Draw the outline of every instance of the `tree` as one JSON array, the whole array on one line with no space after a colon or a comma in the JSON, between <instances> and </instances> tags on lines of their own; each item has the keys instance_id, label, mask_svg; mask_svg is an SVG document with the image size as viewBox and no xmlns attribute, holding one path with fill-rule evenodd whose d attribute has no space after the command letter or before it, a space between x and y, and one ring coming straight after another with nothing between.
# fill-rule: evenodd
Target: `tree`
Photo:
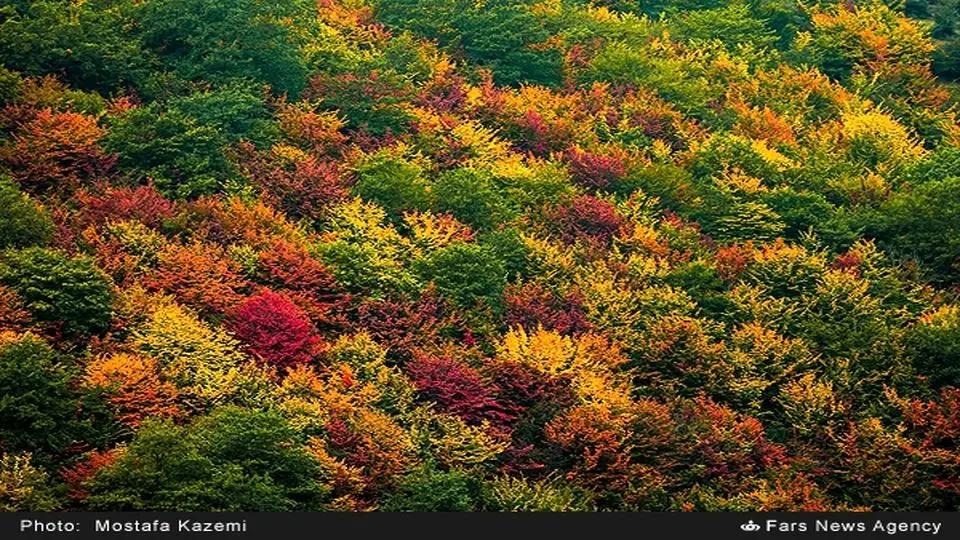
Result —
<instances>
[{"instance_id":1,"label":"tree","mask_svg":"<svg viewBox=\"0 0 960 540\"><path fill-rule=\"evenodd\" d=\"M40 205L18 190L15 184L5 177L0 177L0 249L13 248L21 248L44 245L49 242L53 231L53 224L49 215Z\"/></svg>"},{"instance_id":2,"label":"tree","mask_svg":"<svg viewBox=\"0 0 960 540\"><path fill-rule=\"evenodd\" d=\"M119 353L98 358L86 366L83 382L85 387L99 390L105 393L109 403L119 421L133 428L138 428L145 418L180 417L183 413L175 403L178 393L172 382L161 380L159 366L155 359L133 354Z\"/></svg>"},{"instance_id":3,"label":"tree","mask_svg":"<svg viewBox=\"0 0 960 540\"><path fill-rule=\"evenodd\" d=\"M475 370L450 358L425 355L420 355L406 365L406 369L421 395L437 404L442 411L459 416L468 423L477 424L485 420L501 425L508 423L514 418L495 400L490 389Z\"/></svg>"},{"instance_id":4,"label":"tree","mask_svg":"<svg viewBox=\"0 0 960 540\"><path fill-rule=\"evenodd\" d=\"M142 83L155 64L152 55L143 50L132 20L135 3L128 0L98 0L76 3L59 0L32 0L5 3L0 25L0 62L29 76L56 74L77 88L100 91L107 95L119 89Z\"/></svg>"},{"instance_id":5,"label":"tree","mask_svg":"<svg viewBox=\"0 0 960 540\"><path fill-rule=\"evenodd\" d=\"M915 257L933 270L937 279L949 282L956 282L960 263L960 176L938 181L932 181L919 185L911 191L905 191L894 196L884 206L881 239L885 240L897 251Z\"/></svg>"},{"instance_id":6,"label":"tree","mask_svg":"<svg viewBox=\"0 0 960 540\"><path fill-rule=\"evenodd\" d=\"M49 511L56 510L59 505L46 472L32 463L32 455L28 453L22 454L11 454L5 453L0 456L0 511L4 512L41 511Z\"/></svg>"},{"instance_id":7,"label":"tree","mask_svg":"<svg viewBox=\"0 0 960 540\"><path fill-rule=\"evenodd\" d=\"M117 462L100 471L89 483L90 496L84 502L91 510L184 511L302 511L321 509L325 491L318 478L319 466L297 441L297 434L277 413L226 407L194 420L189 426L179 427L167 421L147 420Z\"/></svg>"},{"instance_id":8,"label":"tree","mask_svg":"<svg viewBox=\"0 0 960 540\"><path fill-rule=\"evenodd\" d=\"M240 304L231 314L229 328L255 357L270 365L285 369L294 367L311 361L317 353L320 342L316 329L304 312L286 296L269 290L265 290Z\"/></svg>"},{"instance_id":9,"label":"tree","mask_svg":"<svg viewBox=\"0 0 960 540\"><path fill-rule=\"evenodd\" d=\"M14 179L28 191L34 193L69 192L104 175L112 168L116 158L107 154L101 146L104 133L94 117L74 112L55 112L50 109L43 109L32 115L26 115L25 121L6 144L0 148L0 159L11 168Z\"/></svg>"},{"instance_id":10,"label":"tree","mask_svg":"<svg viewBox=\"0 0 960 540\"><path fill-rule=\"evenodd\" d=\"M383 511L402 512L460 512L476 510L480 495L480 487L477 481L469 475L461 471L455 470L444 472L430 466L423 466L402 478L397 488L386 496L383 506Z\"/></svg>"},{"instance_id":11,"label":"tree","mask_svg":"<svg viewBox=\"0 0 960 540\"><path fill-rule=\"evenodd\" d=\"M474 243L456 242L446 247L436 250L424 259L418 262L419 273L424 281L434 283L438 292L457 303L462 307L469 307L479 300L493 306L498 305L507 282L506 277L506 269L501 261L491 256L488 250Z\"/></svg>"},{"instance_id":12,"label":"tree","mask_svg":"<svg viewBox=\"0 0 960 540\"><path fill-rule=\"evenodd\" d=\"M422 176L422 169L414 164L391 158L375 158L361 166L357 174L358 180L353 189L354 194L367 201L376 203L384 208L393 219L398 219L403 211L416 210L426 210L428 203L427 183Z\"/></svg>"},{"instance_id":13,"label":"tree","mask_svg":"<svg viewBox=\"0 0 960 540\"><path fill-rule=\"evenodd\" d=\"M198 243L191 245L169 245L158 254L158 269L146 280L149 287L171 293L186 304L204 313L223 313L238 303L242 298L242 290L249 284L241 275L239 265L236 261L227 257L223 250L216 247Z\"/></svg>"},{"instance_id":14,"label":"tree","mask_svg":"<svg viewBox=\"0 0 960 540\"><path fill-rule=\"evenodd\" d=\"M144 46L152 51L179 76L187 80L204 80L217 83L240 80L262 81L271 85L275 93L296 97L304 86L307 68L301 47L303 43L302 30L293 26L290 21L307 22L314 16L313 3L304 1L262 3L252 0L225 2L221 0L161 0L144 4L138 17L143 30L142 37Z\"/></svg>"},{"instance_id":15,"label":"tree","mask_svg":"<svg viewBox=\"0 0 960 540\"><path fill-rule=\"evenodd\" d=\"M507 220L509 216L504 204L502 194L498 192L490 174L481 170L466 168L461 168L446 172L438 178L431 191L435 209L440 212L446 212L474 228L480 230L488 229Z\"/></svg>"},{"instance_id":16,"label":"tree","mask_svg":"<svg viewBox=\"0 0 960 540\"><path fill-rule=\"evenodd\" d=\"M61 451L71 443L76 432L74 415L78 406L78 397L71 388L71 375L63 366L57 354L40 338L28 334L16 341L0 346L0 425L0 448L6 453L26 451L50 455Z\"/></svg>"},{"instance_id":17,"label":"tree","mask_svg":"<svg viewBox=\"0 0 960 540\"><path fill-rule=\"evenodd\" d=\"M547 17L533 12L527 0L511 0L494 4L476 4L461 0L386 0L379 3L379 15L384 22L437 40L449 50L462 51L466 58L492 70L498 83L512 85L523 83L542 84L555 84L559 82L561 61L559 50L540 47L550 36Z\"/></svg>"},{"instance_id":18,"label":"tree","mask_svg":"<svg viewBox=\"0 0 960 540\"><path fill-rule=\"evenodd\" d=\"M101 332L108 328L112 314L112 284L108 276L96 267L91 259L84 257L69 258L59 252L38 248L30 248L18 251L9 250L0 254L0 283L16 291L35 320L49 324L71 337L84 336Z\"/></svg>"},{"instance_id":19,"label":"tree","mask_svg":"<svg viewBox=\"0 0 960 540\"><path fill-rule=\"evenodd\" d=\"M204 124L179 109L166 109L157 103L146 106L131 109L114 121L105 142L106 149L117 154L118 165L136 176L154 181L157 189L168 197L178 199L190 199L219 192L227 181L238 177L235 167L228 161L224 152L227 142L216 125Z\"/></svg>"}]
</instances>

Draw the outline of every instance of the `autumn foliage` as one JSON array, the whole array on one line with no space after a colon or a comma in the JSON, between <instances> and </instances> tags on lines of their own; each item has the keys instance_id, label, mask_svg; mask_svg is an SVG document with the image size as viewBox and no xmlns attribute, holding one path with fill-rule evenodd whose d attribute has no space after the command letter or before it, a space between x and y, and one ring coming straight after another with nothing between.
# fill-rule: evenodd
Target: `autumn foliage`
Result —
<instances>
[{"instance_id":1,"label":"autumn foliage","mask_svg":"<svg viewBox=\"0 0 960 540\"><path fill-rule=\"evenodd\" d=\"M927 512L960 510L960 15L955 1L565 1L343 0L122 0L74 2L25 0L5 3L0 18L0 511L532 511Z\"/></svg>"}]
</instances>

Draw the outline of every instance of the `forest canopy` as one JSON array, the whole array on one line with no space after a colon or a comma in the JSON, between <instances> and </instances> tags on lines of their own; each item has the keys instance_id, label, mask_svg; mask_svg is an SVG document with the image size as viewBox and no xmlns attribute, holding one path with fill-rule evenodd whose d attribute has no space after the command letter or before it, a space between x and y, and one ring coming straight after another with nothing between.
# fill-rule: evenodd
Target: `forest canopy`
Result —
<instances>
[{"instance_id":1,"label":"forest canopy","mask_svg":"<svg viewBox=\"0 0 960 540\"><path fill-rule=\"evenodd\" d=\"M951 0L0 0L0 510L335 511L911 511L960 510L960 4Z\"/></svg>"}]
</instances>

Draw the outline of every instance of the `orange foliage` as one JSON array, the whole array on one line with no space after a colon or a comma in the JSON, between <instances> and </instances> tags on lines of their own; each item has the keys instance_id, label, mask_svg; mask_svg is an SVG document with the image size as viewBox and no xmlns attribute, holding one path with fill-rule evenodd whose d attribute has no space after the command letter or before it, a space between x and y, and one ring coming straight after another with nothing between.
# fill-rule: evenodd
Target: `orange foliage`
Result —
<instances>
[{"instance_id":1,"label":"orange foliage","mask_svg":"<svg viewBox=\"0 0 960 540\"><path fill-rule=\"evenodd\" d=\"M178 393L176 388L172 383L161 380L159 367L156 360L148 357L125 353L119 353L98 358L87 366L83 384L90 388L96 388L105 392L118 420L133 428L137 428L146 417L179 417L184 414L176 404Z\"/></svg>"}]
</instances>

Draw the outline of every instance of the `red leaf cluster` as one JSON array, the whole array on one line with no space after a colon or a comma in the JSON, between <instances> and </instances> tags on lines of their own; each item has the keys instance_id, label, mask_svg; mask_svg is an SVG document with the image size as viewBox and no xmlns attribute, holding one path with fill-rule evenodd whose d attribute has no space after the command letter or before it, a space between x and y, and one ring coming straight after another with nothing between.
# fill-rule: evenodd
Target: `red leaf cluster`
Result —
<instances>
[{"instance_id":1,"label":"red leaf cluster","mask_svg":"<svg viewBox=\"0 0 960 540\"><path fill-rule=\"evenodd\" d=\"M18 129L7 144L0 148L0 161L10 168L15 179L26 189L33 192L72 190L86 182L104 175L113 167L117 157L106 155L100 145L100 141L104 134L93 117L73 112L55 112L50 109L44 109L37 112Z\"/></svg>"},{"instance_id":2,"label":"red leaf cluster","mask_svg":"<svg viewBox=\"0 0 960 540\"><path fill-rule=\"evenodd\" d=\"M590 195L582 195L573 199L570 203L552 208L547 210L547 215L553 222L563 240L571 243L579 240L602 245L608 245L614 237L627 222L623 216L619 214L614 206L610 203Z\"/></svg>"},{"instance_id":3,"label":"red leaf cluster","mask_svg":"<svg viewBox=\"0 0 960 540\"><path fill-rule=\"evenodd\" d=\"M496 400L491 388L487 386L477 370L446 357L420 354L406 365L407 372L414 384L424 397L436 403L442 411L458 416L468 423L475 424L487 420L496 425L504 425L509 423L515 418L503 405Z\"/></svg>"},{"instance_id":4,"label":"red leaf cluster","mask_svg":"<svg viewBox=\"0 0 960 540\"><path fill-rule=\"evenodd\" d=\"M622 160L618 156L600 154L582 151L574 147L567 150L565 156L572 175L575 182L587 188L604 189L609 187L623 177L626 173L626 168Z\"/></svg>"},{"instance_id":5,"label":"red leaf cluster","mask_svg":"<svg viewBox=\"0 0 960 540\"><path fill-rule=\"evenodd\" d=\"M582 333L590 329L591 325L582 304L584 299L580 291L572 290L561 296L537 284L529 283L521 286L515 285L508 287L505 293L506 321L508 326L521 326L529 330L534 330L539 326L562 334L569 335Z\"/></svg>"},{"instance_id":6,"label":"red leaf cluster","mask_svg":"<svg viewBox=\"0 0 960 540\"><path fill-rule=\"evenodd\" d=\"M315 327L304 312L286 296L269 290L265 290L241 303L231 314L228 326L240 341L244 343L248 351L266 364L282 368L288 368L310 362L318 351L320 340Z\"/></svg>"}]
</instances>

